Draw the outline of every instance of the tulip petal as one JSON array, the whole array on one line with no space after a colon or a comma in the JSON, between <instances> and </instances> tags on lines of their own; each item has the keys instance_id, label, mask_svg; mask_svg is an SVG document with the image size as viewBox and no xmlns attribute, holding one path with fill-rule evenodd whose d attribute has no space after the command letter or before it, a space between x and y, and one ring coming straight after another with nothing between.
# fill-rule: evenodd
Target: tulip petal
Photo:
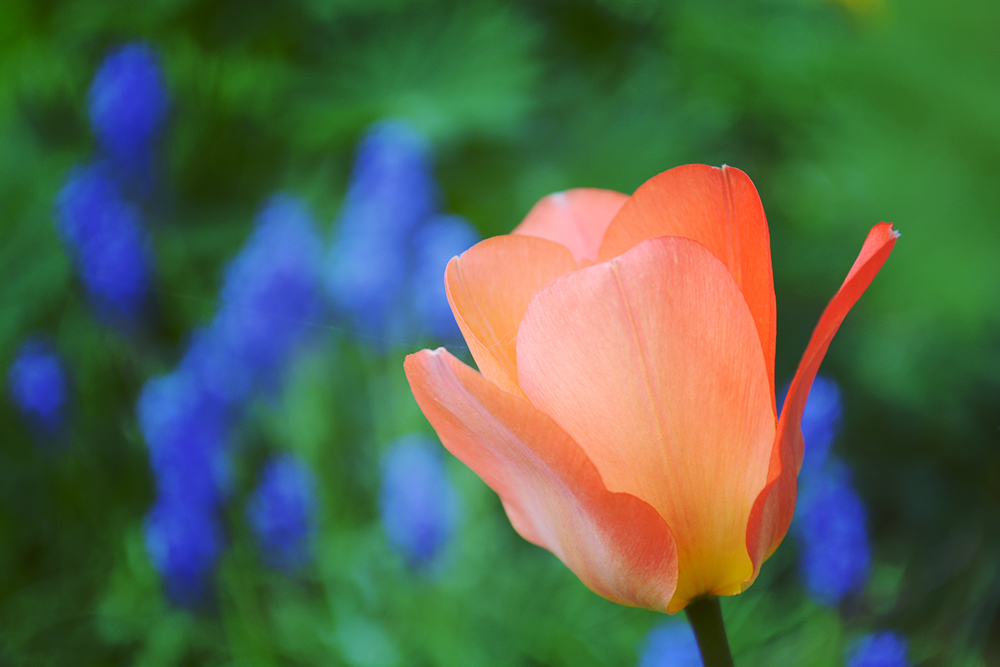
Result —
<instances>
[{"instance_id":1,"label":"tulip petal","mask_svg":"<svg viewBox=\"0 0 1000 667\"><path fill-rule=\"evenodd\" d=\"M449 262L445 274L446 291L454 314L474 359L483 375L509 393L522 395L516 381L516 340L519 323L529 301L538 290L562 274L578 268L567 248L552 241L524 235L488 238Z\"/></svg>"},{"instance_id":2,"label":"tulip petal","mask_svg":"<svg viewBox=\"0 0 1000 667\"><path fill-rule=\"evenodd\" d=\"M754 562L754 577L746 582L747 587L756 576L762 563L770 556L784 538L793 517L796 495L796 479L803 457L802 415L812 384L833 338L847 314L871 283L892 251L899 234L890 223L882 222L871 229L858 257L841 287L825 309L814 331L789 388L779 421L769 469L767 485L756 500L747 532L747 545Z\"/></svg>"},{"instance_id":3,"label":"tulip petal","mask_svg":"<svg viewBox=\"0 0 1000 667\"><path fill-rule=\"evenodd\" d=\"M644 239L667 235L688 237L704 245L729 268L752 313L766 361L768 376L773 388L776 326L776 311L768 227L760 198L749 176L738 169L726 166L719 168L696 164L676 167L654 177L641 186L623 207L609 226L598 254L598 261L606 261L623 253ZM772 390L771 395L772 408L776 404Z\"/></svg>"},{"instance_id":4,"label":"tulip petal","mask_svg":"<svg viewBox=\"0 0 1000 667\"><path fill-rule=\"evenodd\" d=\"M678 587L668 611L675 612L699 594L738 594L753 568L746 546L746 527L751 508L765 482L776 427L769 398L772 391L754 320L739 289L725 265L704 246L684 237L668 236L645 240L618 258L561 276L532 299L521 323L517 345L519 385L533 405L553 419L578 444L596 466L608 489L640 497L658 510L674 533L680 564Z\"/></svg>"},{"instance_id":5,"label":"tulip petal","mask_svg":"<svg viewBox=\"0 0 1000 667\"><path fill-rule=\"evenodd\" d=\"M592 263L596 260L606 229L627 199L627 195L615 191L589 188L580 188L552 194L539 201L512 233L540 237L559 243L569 249L578 263Z\"/></svg>"},{"instance_id":6,"label":"tulip petal","mask_svg":"<svg viewBox=\"0 0 1000 667\"><path fill-rule=\"evenodd\" d=\"M522 398L506 393L441 348L435 351L425 350L406 358L405 370L416 400L448 450L478 474L499 495L515 530L528 540L553 552L593 591L619 604L664 610L675 589L677 574L676 548L667 525L652 507L632 495L609 492L591 461L566 433Z\"/></svg>"}]
</instances>

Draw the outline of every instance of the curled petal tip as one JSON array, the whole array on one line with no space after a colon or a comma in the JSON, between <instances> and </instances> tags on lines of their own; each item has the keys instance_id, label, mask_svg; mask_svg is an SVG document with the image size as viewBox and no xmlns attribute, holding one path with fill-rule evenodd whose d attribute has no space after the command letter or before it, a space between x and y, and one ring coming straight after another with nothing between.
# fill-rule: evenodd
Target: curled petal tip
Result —
<instances>
[{"instance_id":1,"label":"curled petal tip","mask_svg":"<svg viewBox=\"0 0 1000 667\"><path fill-rule=\"evenodd\" d=\"M893 229L891 223L881 222L871 228L858 256L841 287L825 309L814 331L791 384L779 422L767 483L753 508L748 536L748 547L754 561L755 577L760 565L778 546L788 529L794 510L796 495L796 475L802 460L803 440L800 424L805 404L815 377L831 342L845 317L874 279L893 250L899 232Z\"/></svg>"}]
</instances>

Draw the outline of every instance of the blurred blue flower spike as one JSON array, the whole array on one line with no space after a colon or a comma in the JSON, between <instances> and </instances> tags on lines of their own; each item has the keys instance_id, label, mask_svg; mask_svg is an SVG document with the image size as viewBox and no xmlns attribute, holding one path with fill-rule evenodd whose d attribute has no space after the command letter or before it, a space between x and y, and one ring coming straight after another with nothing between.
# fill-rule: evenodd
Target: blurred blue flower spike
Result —
<instances>
[{"instance_id":1,"label":"blurred blue flower spike","mask_svg":"<svg viewBox=\"0 0 1000 667\"><path fill-rule=\"evenodd\" d=\"M444 342L460 339L461 333L449 304L444 284L445 270L451 258L462 253L481 240L479 234L465 219L458 216L442 216L433 218L417 232L414 240L416 263L412 282L414 307L423 330L438 340Z\"/></svg>"},{"instance_id":2,"label":"blurred blue flower spike","mask_svg":"<svg viewBox=\"0 0 1000 667\"><path fill-rule=\"evenodd\" d=\"M322 302L321 285L322 242L310 213L299 200L285 195L278 195L269 200L258 215L255 228L239 254L228 266L221 295L222 306L200 343L206 348L192 356L214 364L213 372L227 374L228 379L205 377L205 381L217 384L230 381L234 399L254 385L273 383L298 344L302 343L319 316ZM198 376L212 376L211 371Z\"/></svg>"},{"instance_id":3,"label":"blurred blue flower spike","mask_svg":"<svg viewBox=\"0 0 1000 667\"><path fill-rule=\"evenodd\" d=\"M381 467L380 511L383 527L388 540L399 550L412 567L428 567L453 535L458 513L457 496L445 469L440 446L428 438L418 435L407 435L396 440L384 454Z\"/></svg>"},{"instance_id":4,"label":"blurred blue flower spike","mask_svg":"<svg viewBox=\"0 0 1000 667\"><path fill-rule=\"evenodd\" d=\"M436 211L437 190L430 163L428 146L422 137L401 121L383 121L372 126L360 144L344 205L339 215L335 238L327 260L326 286L332 302L340 314L347 317L358 334L377 344L384 344L391 340L394 310L404 296L404 290L410 270L409 248L415 231Z\"/></svg>"},{"instance_id":5,"label":"blurred blue flower spike","mask_svg":"<svg viewBox=\"0 0 1000 667\"><path fill-rule=\"evenodd\" d=\"M847 595L864 587L869 574L871 557L865 507L853 487L846 466L837 460L832 460L824 471L811 477L809 484L803 487L798 498L793 529L800 547L800 567L807 589L816 601L827 606L836 605Z\"/></svg>"},{"instance_id":6,"label":"blurred blue flower spike","mask_svg":"<svg viewBox=\"0 0 1000 667\"><path fill-rule=\"evenodd\" d=\"M344 235L373 237L389 244L395 239L409 239L419 225L436 211L437 190L432 171L429 146L424 138L402 120L386 120L375 124L369 129L359 146L341 219L340 233Z\"/></svg>"},{"instance_id":7,"label":"blurred blue flower spike","mask_svg":"<svg viewBox=\"0 0 1000 667\"><path fill-rule=\"evenodd\" d=\"M65 245L99 314L119 323L135 322L149 288L148 256L139 211L123 199L117 185L102 162L72 169L57 199L57 227Z\"/></svg>"},{"instance_id":8,"label":"blurred blue flower spike","mask_svg":"<svg viewBox=\"0 0 1000 667\"><path fill-rule=\"evenodd\" d=\"M8 386L13 400L24 416L29 425L45 434L53 434L63 423L68 391L66 373L62 360L48 343L38 340L27 340L20 348L14 361L8 371Z\"/></svg>"},{"instance_id":9,"label":"blurred blue flower spike","mask_svg":"<svg viewBox=\"0 0 1000 667\"><path fill-rule=\"evenodd\" d=\"M660 624L654 627L648 635L640 660L638 667L704 667L693 630L688 623L674 621Z\"/></svg>"},{"instance_id":10,"label":"blurred blue flower spike","mask_svg":"<svg viewBox=\"0 0 1000 667\"><path fill-rule=\"evenodd\" d=\"M148 188L154 139L165 119L169 104L169 96L158 56L149 46L143 43L130 43L117 48L105 58L93 80L88 95L88 106L90 122L101 148L113 161L128 181Z\"/></svg>"},{"instance_id":11,"label":"blurred blue flower spike","mask_svg":"<svg viewBox=\"0 0 1000 667\"><path fill-rule=\"evenodd\" d=\"M220 506L230 492L231 482L230 462L226 445L227 425L225 411L216 403L208 399L190 373L181 370L147 381L140 394L137 407L139 425L148 446L151 466L160 499L173 505L182 504L207 511Z\"/></svg>"},{"instance_id":12,"label":"blurred blue flower spike","mask_svg":"<svg viewBox=\"0 0 1000 667\"><path fill-rule=\"evenodd\" d=\"M203 391L205 400L228 411L250 396L254 383L250 368L246 368L237 349L230 342L226 335L230 333L213 323L194 332L179 366L182 371L188 373L196 380L198 388Z\"/></svg>"},{"instance_id":13,"label":"blurred blue flower spike","mask_svg":"<svg viewBox=\"0 0 1000 667\"><path fill-rule=\"evenodd\" d=\"M832 444L839 430L842 414L841 394L837 383L831 379L817 375L810 391L801 422L805 448L800 476L808 476L820 470L826 461Z\"/></svg>"},{"instance_id":14,"label":"blurred blue flower spike","mask_svg":"<svg viewBox=\"0 0 1000 667\"><path fill-rule=\"evenodd\" d=\"M880 632L867 635L857 642L848 653L847 662L847 667L908 667L910 664L907 658L907 643L905 639L891 632Z\"/></svg>"},{"instance_id":15,"label":"blurred blue flower spike","mask_svg":"<svg viewBox=\"0 0 1000 667\"><path fill-rule=\"evenodd\" d=\"M248 502L246 510L248 522L256 538L265 561L270 567L293 573L311 559L310 541L315 530L317 510L316 483L313 474L304 462L291 455L283 455L270 460L264 467L260 482Z\"/></svg>"},{"instance_id":16,"label":"blurred blue flower spike","mask_svg":"<svg viewBox=\"0 0 1000 667\"><path fill-rule=\"evenodd\" d=\"M176 499L161 497L145 517L144 528L146 552L153 566L160 576L167 596L175 603L187 607L199 606L207 601L208 587L215 570L222 548L221 531L214 511Z\"/></svg>"}]
</instances>

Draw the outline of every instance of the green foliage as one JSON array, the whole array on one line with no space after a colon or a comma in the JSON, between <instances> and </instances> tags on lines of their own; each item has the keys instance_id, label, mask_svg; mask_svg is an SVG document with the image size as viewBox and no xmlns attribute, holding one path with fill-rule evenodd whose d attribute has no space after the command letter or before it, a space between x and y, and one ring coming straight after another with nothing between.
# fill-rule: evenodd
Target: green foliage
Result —
<instances>
[{"instance_id":1,"label":"green foliage","mask_svg":"<svg viewBox=\"0 0 1000 667\"><path fill-rule=\"evenodd\" d=\"M872 628L893 628L910 636L913 660L928 665L1000 665L1000 457L997 410L1000 393L1000 95L996 35L1000 5L914 0L892 3L755 0L446 2L442 0L156 1L6 0L0 4L0 366L6 370L23 338L44 331L68 361L74 393L72 427L61 445L39 447L9 401L0 402L0 665L41 664L450 666L635 665L645 632L660 620L651 612L616 607L586 590L554 557L524 542L512 530L496 497L468 470L448 460L462 500L461 525L437 568L413 572L384 538L377 513L379 455L394 437L428 429L401 375L402 349L379 354L338 326L318 321L315 347L295 363L281 392L260 401L235 436L240 455L214 599L204 610L187 611L169 604L143 547L142 521L154 495L133 406L144 380L175 365L188 335L216 311L221 269L249 233L253 213L269 194L282 189L304 197L323 224L336 219L357 141L368 124L388 116L410 120L432 143L446 209L467 216L485 236L509 231L541 196L580 185L630 191L661 170L687 162L730 163L753 177L768 212L779 310L778 379L790 377L818 315L845 275L870 225L889 219L903 232L895 254L843 327L823 369L844 386L846 428L836 447L851 465L870 513L876 563L869 588L834 611L806 600L795 572L794 545L782 545L748 593L723 603L738 665L840 665L845 644ZM156 167L162 189L147 208L156 263L157 323L137 335L117 334L94 316L53 225L53 201L70 167L93 154L85 100L91 78L108 48L132 40L146 40L161 56L173 102ZM294 577L267 571L255 550L241 511L265 456L286 449L300 454L317 471L322 511L314 564Z\"/></svg>"}]
</instances>

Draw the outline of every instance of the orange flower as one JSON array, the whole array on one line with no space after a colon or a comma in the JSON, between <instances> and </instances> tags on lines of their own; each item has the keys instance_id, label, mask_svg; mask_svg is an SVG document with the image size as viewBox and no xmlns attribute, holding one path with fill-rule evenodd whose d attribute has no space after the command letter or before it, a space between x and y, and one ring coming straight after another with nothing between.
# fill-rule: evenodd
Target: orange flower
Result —
<instances>
[{"instance_id":1,"label":"orange flower","mask_svg":"<svg viewBox=\"0 0 1000 667\"><path fill-rule=\"evenodd\" d=\"M480 372L473 371L442 348L410 354L404 365L415 399L447 448L498 493L512 525L523 538L553 552L592 590L614 602L674 613L700 595L735 595L745 590L784 537L792 517L802 453L801 416L813 379L836 330L888 257L898 235L887 222L874 226L847 278L822 315L790 387L781 418L777 419L774 388L775 306L768 229L760 199L750 179L738 169L690 165L663 172L640 187L632 197L610 191L581 189L550 195L537 204L512 234L485 240L450 262L444 275L451 306Z\"/></svg>"}]
</instances>

